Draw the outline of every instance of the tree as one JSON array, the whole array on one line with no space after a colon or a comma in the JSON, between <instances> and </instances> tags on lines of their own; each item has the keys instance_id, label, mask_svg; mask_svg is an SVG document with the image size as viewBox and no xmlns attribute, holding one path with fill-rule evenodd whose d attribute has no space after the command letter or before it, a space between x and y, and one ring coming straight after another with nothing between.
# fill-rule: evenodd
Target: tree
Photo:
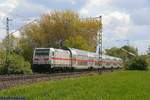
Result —
<instances>
[{"instance_id":1,"label":"tree","mask_svg":"<svg viewBox=\"0 0 150 100\"><path fill-rule=\"evenodd\" d=\"M118 57L124 59L122 60L132 59L134 56L128 53L131 53L137 55L138 55L138 54L137 50L133 47L129 46L124 46L120 48L118 48L114 47L110 49L106 49L106 54L112 56ZM122 50L126 50L126 52L124 51Z\"/></svg>"},{"instance_id":2,"label":"tree","mask_svg":"<svg viewBox=\"0 0 150 100\"><path fill-rule=\"evenodd\" d=\"M1 49L9 49L9 52L12 53L14 52L19 54L20 50L20 48L19 44L20 38L16 38L15 36L11 35L9 35L9 39L8 41L8 37L4 38L1 45L2 45L3 48Z\"/></svg>"},{"instance_id":3,"label":"tree","mask_svg":"<svg viewBox=\"0 0 150 100\"><path fill-rule=\"evenodd\" d=\"M129 60L125 63L126 67L126 69L133 70L146 70L148 67L148 62L147 62L145 57L143 56L138 56L134 58L130 60Z\"/></svg>"},{"instance_id":4,"label":"tree","mask_svg":"<svg viewBox=\"0 0 150 100\"><path fill-rule=\"evenodd\" d=\"M138 55L138 53L137 48L133 48L135 47L124 45L126 46L120 47L123 49L127 50L127 51L132 53L136 55Z\"/></svg>"},{"instance_id":5,"label":"tree","mask_svg":"<svg viewBox=\"0 0 150 100\"><path fill-rule=\"evenodd\" d=\"M150 45L148 48L147 55L150 56Z\"/></svg>"},{"instance_id":6,"label":"tree","mask_svg":"<svg viewBox=\"0 0 150 100\"><path fill-rule=\"evenodd\" d=\"M65 45L67 45L69 47L73 48L84 49L89 50L89 45L88 47L87 42L82 36L78 35L75 37L70 37L65 41Z\"/></svg>"},{"instance_id":7,"label":"tree","mask_svg":"<svg viewBox=\"0 0 150 100\"><path fill-rule=\"evenodd\" d=\"M0 73L1 75L4 71L5 59L5 52L1 47L0 52Z\"/></svg>"},{"instance_id":8,"label":"tree","mask_svg":"<svg viewBox=\"0 0 150 100\"><path fill-rule=\"evenodd\" d=\"M101 23L95 19L96 20L81 20L79 16L76 12L68 10L66 11L53 11L47 14L42 15L40 20L27 26L21 31L22 35L22 37L20 41L22 50L23 51L22 54L25 58L26 59L31 61L31 56L35 47L49 47L60 48L60 43L62 43L64 47L72 47L85 50L95 51L96 43L97 33L101 25Z\"/></svg>"}]
</instances>

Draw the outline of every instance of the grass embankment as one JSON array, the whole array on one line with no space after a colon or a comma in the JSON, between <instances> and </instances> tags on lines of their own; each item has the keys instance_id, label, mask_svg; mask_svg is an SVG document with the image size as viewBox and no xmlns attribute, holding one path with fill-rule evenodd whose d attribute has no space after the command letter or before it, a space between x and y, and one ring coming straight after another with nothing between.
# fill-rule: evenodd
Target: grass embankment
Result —
<instances>
[{"instance_id":1,"label":"grass embankment","mask_svg":"<svg viewBox=\"0 0 150 100\"><path fill-rule=\"evenodd\" d=\"M67 79L59 81L52 81L40 83L33 84L28 86L22 86L5 90L0 91L0 96L23 96L28 100L77 100L150 100L150 71L121 71L123 72L118 72L108 73L101 75L97 75L85 77L71 79Z\"/></svg>"}]
</instances>

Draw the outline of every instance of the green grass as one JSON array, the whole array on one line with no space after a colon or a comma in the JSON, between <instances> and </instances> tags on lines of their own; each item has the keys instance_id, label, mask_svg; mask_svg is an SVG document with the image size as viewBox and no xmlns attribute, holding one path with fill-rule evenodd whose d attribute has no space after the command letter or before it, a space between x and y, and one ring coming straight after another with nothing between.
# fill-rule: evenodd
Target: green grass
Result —
<instances>
[{"instance_id":1,"label":"green grass","mask_svg":"<svg viewBox=\"0 0 150 100\"><path fill-rule=\"evenodd\" d=\"M150 100L150 71L123 71L119 72L107 73L101 75L97 75L85 77L76 78L72 79L68 79L57 81L53 81L38 83L26 86L21 86L13 88L0 91L0 96L23 96L28 100Z\"/></svg>"}]
</instances>

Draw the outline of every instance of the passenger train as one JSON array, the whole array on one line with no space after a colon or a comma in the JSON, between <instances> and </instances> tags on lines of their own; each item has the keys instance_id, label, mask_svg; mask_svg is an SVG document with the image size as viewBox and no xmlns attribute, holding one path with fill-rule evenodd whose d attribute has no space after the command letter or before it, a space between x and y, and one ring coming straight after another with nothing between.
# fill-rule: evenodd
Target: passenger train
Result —
<instances>
[{"instance_id":1,"label":"passenger train","mask_svg":"<svg viewBox=\"0 0 150 100\"><path fill-rule=\"evenodd\" d=\"M32 66L33 71L44 71L51 72L55 70L67 70L72 69L70 70L80 69L78 70L85 69L107 69L122 68L123 66L122 61L123 60L119 58L106 55L102 55L102 60L99 59L99 55L98 53L90 52L73 48L58 49L52 48L35 48L33 55L33 68Z\"/></svg>"}]
</instances>

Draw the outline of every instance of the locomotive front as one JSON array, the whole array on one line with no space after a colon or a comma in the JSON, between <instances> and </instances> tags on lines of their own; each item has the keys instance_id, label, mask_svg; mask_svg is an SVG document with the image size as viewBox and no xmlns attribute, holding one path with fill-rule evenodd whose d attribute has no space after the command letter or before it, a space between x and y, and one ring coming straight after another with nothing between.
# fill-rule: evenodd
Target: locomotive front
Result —
<instances>
[{"instance_id":1,"label":"locomotive front","mask_svg":"<svg viewBox=\"0 0 150 100\"><path fill-rule=\"evenodd\" d=\"M50 59L50 53L51 49L49 48L37 48L34 50L33 59L33 66L32 67L33 71L36 71L41 72L42 71L46 71L50 70L50 65L51 63L49 59Z\"/></svg>"}]
</instances>

